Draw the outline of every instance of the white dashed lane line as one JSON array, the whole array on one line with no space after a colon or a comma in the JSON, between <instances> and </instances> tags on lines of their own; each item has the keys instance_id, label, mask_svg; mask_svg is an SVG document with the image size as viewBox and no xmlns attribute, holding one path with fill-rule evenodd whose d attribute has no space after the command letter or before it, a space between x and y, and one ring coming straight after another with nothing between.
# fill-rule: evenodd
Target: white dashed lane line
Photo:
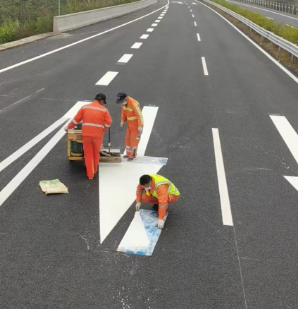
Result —
<instances>
[{"instance_id":1,"label":"white dashed lane line","mask_svg":"<svg viewBox=\"0 0 298 309\"><path fill-rule=\"evenodd\" d=\"M197 33L197 37L198 41L202 41L201 40L199 33Z\"/></svg>"},{"instance_id":2,"label":"white dashed lane line","mask_svg":"<svg viewBox=\"0 0 298 309\"><path fill-rule=\"evenodd\" d=\"M115 78L118 73L118 72L109 71L95 84L101 86L105 86L109 85L110 82Z\"/></svg>"},{"instance_id":3,"label":"white dashed lane line","mask_svg":"<svg viewBox=\"0 0 298 309\"><path fill-rule=\"evenodd\" d=\"M148 34L144 34L139 38L142 39L146 39L150 36Z\"/></svg>"},{"instance_id":4,"label":"white dashed lane line","mask_svg":"<svg viewBox=\"0 0 298 309\"><path fill-rule=\"evenodd\" d=\"M149 28L145 31L149 32L153 32L154 30L154 28Z\"/></svg>"},{"instance_id":5,"label":"white dashed lane line","mask_svg":"<svg viewBox=\"0 0 298 309\"><path fill-rule=\"evenodd\" d=\"M143 43L139 42L134 43L131 47L133 49L139 49Z\"/></svg>"},{"instance_id":6,"label":"white dashed lane line","mask_svg":"<svg viewBox=\"0 0 298 309\"><path fill-rule=\"evenodd\" d=\"M126 63L132 58L133 54L124 54L118 61L118 63Z\"/></svg>"},{"instance_id":7,"label":"white dashed lane line","mask_svg":"<svg viewBox=\"0 0 298 309\"><path fill-rule=\"evenodd\" d=\"M202 62L204 74L205 76L210 74L208 74L207 66L206 62L205 57L202 57Z\"/></svg>"}]
</instances>

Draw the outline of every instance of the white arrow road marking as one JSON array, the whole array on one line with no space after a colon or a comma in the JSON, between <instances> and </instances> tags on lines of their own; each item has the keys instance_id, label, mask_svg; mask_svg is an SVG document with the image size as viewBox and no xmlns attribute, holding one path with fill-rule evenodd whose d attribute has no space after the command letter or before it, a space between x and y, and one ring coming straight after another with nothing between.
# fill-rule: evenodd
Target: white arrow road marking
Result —
<instances>
[{"instance_id":1,"label":"white arrow road marking","mask_svg":"<svg viewBox=\"0 0 298 309\"><path fill-rule=\"evenodd\" d=\"M219 132L217 128L213 128L212 130L214 146L215 155L217 172L218 181L220 197L222 213L223 224L226 225L233 226L233 222L229 197L228 189L226 179L224 164L222 154Z\"/></svg>"},{"instance_id":2,"label":"white arrow road marking","mask_svg":"<svg viewBox=\"0 0 298 309\"><path fill-rule=\"evenodd\" d=\"M73 118L76 114L79 109L85 104L87 104L91 102L87 102L79 101L62 117L46 129L36 136L31 140L5 159L0 163L0 172L3 170L16 160L33 147L43 139L57 128L68 120Z\"/></svg>"},{"instance_id":3,"label":"white arrow road marking","mask_svg":"<svg viewBox=\"0 0 298 309\"><path fill-rule=\"evenodd\" d=\"M146 164L134 162L123 161L122 163L117 164L101 163L99 166L99 192L100 214L100 239L102 243L131 205L136 197L136 188L140 177L144 174L157 174L163 165L159 163L150 163ZM144 156L157 113L158 107L145 106L142 111L144 122L144 129L138 149L138 157Z\"/></svg>"},{"instance_id":4,"label":"white arrow road marking","mask_svg":"<svg viewBox=\"0 0 298 309\"><path fill-rule=\"evenodd\" d=\"M10 196L26 178L35 168L46 156L60 140L65 134L64 128L61 128L50 140L30 161L4 188L0 193L0 207ZM66 115L71 119L75 115L82 105L89 103L87 102L78 102Z\"/></svg>"},{"instance_id":5,"label":"white arrow road marking","mask_svg":"<svg viewBox=\"0 0 298 309\"><path fill-rule=\"evenodd\" d=\"M270 115L270 117L289 149L298 164L298 136L296 132L288 121L286 117L282 116L274 115Z\"/></svg>"}]
</instances>

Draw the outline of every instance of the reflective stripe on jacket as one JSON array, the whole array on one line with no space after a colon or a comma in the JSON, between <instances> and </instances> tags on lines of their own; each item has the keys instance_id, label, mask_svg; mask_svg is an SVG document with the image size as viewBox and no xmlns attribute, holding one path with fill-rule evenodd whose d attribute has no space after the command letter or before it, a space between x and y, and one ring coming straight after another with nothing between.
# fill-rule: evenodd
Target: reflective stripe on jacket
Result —
<instances>
[{"instance_id":1,"label":"reflective stripe on jacket","mask_svg":"<svg viewBox=\"0 0 298 309\"><path fill-rule=\"evenodd\" d=\"M127 121L128 123L128 127L132 126L139 127L143 127L144 123L143 122L143 116L141 110L140 104L135 100L129 97L128 96L128 101L127 105L121 105L122 112L121 115L121 122Z\"/></svg>"},{"instance_id":2,"label":"reflective stripe on jacket","mask_svg":"<svg viewBox=\"0 0 298 309\"><path fill-rule=\"evenodd\" d=\"M75 124L82 122L82 136L100 137L107 129L111 125L112 121L111 117L109 113L108 109L103 106L97 101L93 101L92 103L84 105L78 112L74 119L69 123L68 127L69 129L74 128Z\"/></svg>"}]
</instances>

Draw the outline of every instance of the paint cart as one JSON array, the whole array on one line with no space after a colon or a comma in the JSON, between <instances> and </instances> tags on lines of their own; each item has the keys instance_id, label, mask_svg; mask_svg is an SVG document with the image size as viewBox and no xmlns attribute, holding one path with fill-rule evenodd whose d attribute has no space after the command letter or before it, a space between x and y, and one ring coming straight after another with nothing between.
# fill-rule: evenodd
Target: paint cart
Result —
<instances>
[{"instance_id":1,"label":"paint cart","mask_svg":"<svg viewBox=\"0 0 298 309\"><path fill-rule=\"evenodd\" d=\"M77 128L73 129L68 129L67 132L67 155L68 159L70 162L77 161L83 161L84 159L83 142L82 136L82 132L81 128L75 129ZM109 131L109 143L108 147L102 147L100 150L100 162L115 163L119 163L122 161L120 151L120 149L111 149L110 142L110 129Z\"/></svg>"}]
</instances>

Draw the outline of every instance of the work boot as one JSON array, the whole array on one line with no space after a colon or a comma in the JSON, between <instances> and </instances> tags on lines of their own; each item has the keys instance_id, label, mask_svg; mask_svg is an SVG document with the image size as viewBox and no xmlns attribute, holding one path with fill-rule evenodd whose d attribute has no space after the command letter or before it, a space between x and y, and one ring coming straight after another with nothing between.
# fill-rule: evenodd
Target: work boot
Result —
<instances>
[{"instance_id":1,"label":"work boot","mask_svg":"<svg viewBox=\"0 0 298 309\"><path fill-rule=\"evenodd\" d=\"M153 204L152 207L153 210L158 211L158 204Z\"/></svg>"},{"instance_id":2,"label":"work boot","mask_svg":"<svg viewBox=\"0 0 298 309\"><path fill-rule=\"evenodd\" d=\"M133 161L133 157L128 157L127 161Z\"/></svg>"},{"instance_id":3,"label":"work boot","mask_svg":"<svg viewBox=\"0 0 298 309\"><path fill-rule=\"evenodd\" d=\"M128 155L124 155L123 158L129 158L129 156Z\"/></svg>"}]
</instances>

